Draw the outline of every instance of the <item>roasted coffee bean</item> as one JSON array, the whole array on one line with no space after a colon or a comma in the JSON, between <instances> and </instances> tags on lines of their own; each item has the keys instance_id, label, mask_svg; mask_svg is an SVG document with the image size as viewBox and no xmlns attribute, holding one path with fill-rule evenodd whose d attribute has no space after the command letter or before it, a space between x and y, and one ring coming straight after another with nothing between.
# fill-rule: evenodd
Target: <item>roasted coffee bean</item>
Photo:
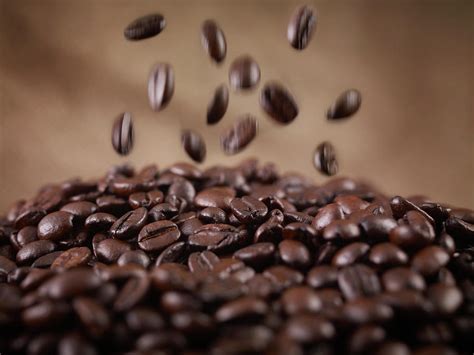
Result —
<instances>
[{"instance_id":1,"label":"roasted coffee bean","mask_svg":"<svg viewBox=\"0 0 474 355\"><path fill-rule=\"evenodd\" d=\"M361 353L366 352L374 348L378 344L385 340L386 334L385 330L381 326L373 325L364 325L353 332L350 337L349 341L348 350L352 353Z\"/></svg>"},{"instance_id":2,"label":"roasted coffee bean","mask_svg":"<svg viewBox=\"0 0 474 355\"><path fill-rule=\"evenodd\" d=\"M234 198L236 193L235 190L227 187L214 187L203 190L197 194L194 200L195 205L202 208L211 207L215 207L223 209L228 210L230 206L230 201Z\"/></svg>"},{"instance_id":3,"label":"roasted coffee bean","mask_svg":"<svg viewBox=\"0 0 474 355\"><path fill-rule=\"evenodd\" d=\"M405 214L404 218L410 227L412 227L416 233L421 235L428 241L432 242L435 236L435 232L433 227L429 220L425 218L423 214L417 211L409 211Z\"/></svg>"},{"instance_id":4,"label":"roasted coffee bean","mask_svg":"<svg viewBox=\"0 0 474 355\"><path fill-rule=\"evenodd\" d=\"M440 314L445 315L453 314L461 305L463 301L463 294L457 287L448 285L442 283L438 283L430 286L427 293L428 294L428 298L434 306L434 311Z\"/></svg>"},{"instance_id":5,"label":"roasted coffee bean","mask_svg":"<svg viewBox=\"0 0 474 355\"><path fill-rule=\"evenodd\" d=\"M358 324L362 324L374 322L383 322L387 321L393 317L393 311L390 307L383 303L378 301L373 298L358 298L360 299L352 300L345 304L342 311L344 317L347 321L352 322Z\"/></svg>"},{"instance_id":6,"label":"roasted coffee bean","mask_svg":"<svg viewBox=\"0 0 474 355\"><path fill-rule=\"evenodd\" d=\"M297 117L299 110L294 98L283 86L275 82L271 82L266 84L262 90L260 97L260 103L264 111L277 122L283 124L289 124Z\"/></svg>"},{"instance_id":7,"label":"roasted coffee bean","mask_svg":"<svg viewBox=\"0 0 474 355\"><path fill-rule=\"evenodd\" d=\"M196 194L194 186L188 180L182 179L178 179L173 182L170 186L168 190L168 195L166 201L171 204L174 202L171 200L171 196L174 196L179 199L183 199L187 203L192 203ZM193 212L192 217L196 216ZM181 222L176 221L177 225Z\"/></svg>"},{"instance_id":8,"label":"roasted coffee bean","mask_svg":"<svg viewBox=\"0 0 474 355\"><path fill-rule=\"evenodd\" d=\"M408 211L416 211L420 213L434 226L434 221L431 216L424 211L420 208L414 203L400 196L394 196L390 201L390 206L392 210L394 218L397 219L403 218Z\"/></svg>"},{"instance_id":9,"label":"roasted coffee bean","mask_svg":"<svg viewBox=\"0 0 474 355\"><path fill-rule=\"evenodd\" d=\"M88 297L79 297L74 300L73 305L75 311L78 317L87 330L87 332L93 336L98 337L102 336L109 328L111 324L111 320L109 315L106 309L101 305L93 299Z\"/></svg>"},{"instance_id":10,"label":"roasted coffee bean","mask_svg":"<svg viewBox=\"0 0 474 355\"><path fill-rule=\"evenodd\" d=\"M46 214L45 210L39 207L32 206L28 206L23 208L19 211L14 224L17 229L24 228L22 227L36 225Z\"/></svg>"},{"instance_id":11,"label":"roasted coffee bean","mask_svg":"<svg viewBox=\"0 0 474 355\"><path fill-rule=\"evenodd\" d=\"M257 85L260 79L260 69L256 61L251 57L247 55L243 55L238 57L234 60L230 66L229 73L229 78L230 86L235 90L244 90L249 89Z\"/></svg>"},{"instance_id":12,"label":"roasted coffee bean","mask_svg":"<svg viewBox=\"0 0 474 355\"><path fill-rule=\"evenodd\" d=\"M336 157L335 149L331 143L327 142L323 142L317 146L314 153L313 162L314 165L317 170L326 175L329 176L335 175L338 171L338 163Z\"/></svg>"},{"instance_id":13,"label":"roasted coffee bean","mask_svg":"<svg viewBox=\"0 0 474 355\"><path fill-rule=\"evenodd\" d=\"M38 239L37 234L37 228L33 226L27 226L20 229L17 234L12 234L11 237L11 241L15 246L15 247L19 249L29 243Z\"/></svg>"},{"instance_id":14,"label":"roasted coffee bean","mask_svg":"<svg viewBox=\"0 0 474 355\"><path fill-rule=\"evenodd\" d=\"M217 275L219 278L224 279L229 277L235 272L241 270L245 268L245 264L239 260L231 258L222 258L217 263L213 265L213 274Z\"/></svg>"},{"instance_id":15,"label":"roasted coffee bean","mask_svg":"<svg viewBox=\"0 0 474 355\"><path fill-rule=\"evenodd\" d=\"M125 28L124 33L125 38L133 41L140 40L152 37L162 32L166 25L166 22L163 16L160 14L155 13L138 18L132 22Z\"/></svg>"},{"instance_id":16,"label":"roasted coffee bean","mask_svg":"<svg viewBox=\"0 0 474 355\"><path fill-rule=\"evenodd\" d=\"M257 269L261 269L265 266L269 264L273 259L275 251L275 246L271 243L257 243L241 249L234 253L234 257L242 261L246 264L252 267Z\"/></svg>"},{"instance_id":17,"label":"roasted coffee bean","mask_svg":"<svg viewBox=\"0 0 474 355\"><path fill-rule=\"evenodd\" d=\"M55 251L57 252L53 252L43 255L35 260L31 265L32 268L50 268L56 259L58 257L63 253L60 251Z\"/></svg>"},{"instance_id":18,"label":"roasted coffee bean","mask_svg":"<svg viewBox=\"0 0 474 355\"><path fill-rule=\"evenodd\" d=\"M119 312L126 311L132 308L141 302L146 296L148 292L150 285L150 281L148 277L131 277L125 284L121 290L118 294L113 306L114 310Z\"/></svg>"},{"instance_id":19,"label":"roasted coffee bean","mask_svg":"<svg viewBox=\"0 0 474 355\"><path fill-rule=\"evenodd\" d=\"M368 202L355 195L349 194L343 194L345 195L340 195L335 198L334 202L341 206L343 212L347 215L351 215L355 213L365 209L369 206Z\"/></svg>"},{"instance_id":20,"label":"roasted coffee bean","mask_svg":"<svg viewBox=\"0 0 474 355\"><path fill-rule=\"evenodd\" d=\"M284 222L288 224L297 222L307 224L311 224L313 218L309 215L305 213L301 212L285 212L284 215Z\"/></svg>"},{"instance_id":21,"label":"roasted coffee bean","mask_svg":"<svg viewBox=\"0 0 474 355\"><path fill-rule=\"evenodd\" d=\"M112 130L112 145L116 152L121 155L128 155L131 151L133 147L134 143L134 133L132 115L128 112L124 112L117 117L114 123Z\"/></svg>"},{"instance_id":22,"label":"roasted coffee bean","mask_svg":"<svg viewBox=\"0 0 474 355\"><path fill-rule=\"evenodd\" d=\"M17 265L14 262L7 258L1 255L0 256L0 272L3 273L7 274L16 269Z\"/></svg>"},{"instance_id":23,"label":"roasted coffee bean","mask_svg":"<svg viewBox=\"0 0 474 355\"><path fill-rule=\"evenodd\" d=\"M336 335L336 331L332 323L321 316L302 314L291 317L286 324L283 331L288 338L298 343L305 344L317 343L330 340Z\"/></svg>"},{"instance_id":24,"label":"roasted coffee bean","mask_svg":"<svg viewBox=\"0 0 474 355\"><path fill-rule=\"evenodd\" d=\"M295 285L299 284L303 282L304 276L299 272L288 267L284 266L278 266L273 266L268 268L264 271L263 276L270 280L274 285L277 289L282 290Z\"/></svg>"},{"instance_id":25,"label":"roasted coffee bean","mask_svg":"<svg viewBox=\"0 0 474 355\"><path fill-rule=\"evenodd\" d=\"M204 49L213 61L217 63L221 63L225 58L227 49L226 40L224 34L222 30L217 23L213 20L205 20L201 28L201 42Z\"/></svg>"},{"instance_id":26,"label":"roasted coffee bean","mask_svg":"<svg viewBox=\"0 0 474 355\"><path fill-rule=\"evenodd\" d=\"M42 284L38 290L39 294L54 299L61 299L73 297L97 288L101 282L98 276L90 269L77 268L58 274Z\"/></svg>"},{"instance_id":27,"label":"roasted coffee bean","mask_svg":"<svg viewBox=\"0 0 474 355\"><path fill-rule=\"evenodd\" d=\"M220 260L218 256L213 253L209 251L204 251L202 252L196 252L191 254L188 259L188 266L190 270L194 273L208 273L213 271L215 265L219 263Z\"/></svg>"},{"instance_id":28,"label":"roasted coffee bean","mask_svg":"<svg viewBox=\"0 0 474 355\"><path fill-rule=\"evenodd\" d=\"M18 264L26 264L31 263L35 260L44 255L53 252L55 249L55 244L48 240L38 240L27 244L19 250L16 256L16 260Z\"/></svg>"},{"instance_id":29,"label":"roasted coffee bean","mask_svg":"<svg viewBox=\"0 0 474 355\"><path fill-rule=\"evenodd\" d=\"M216 311L215 317L218 322L243 321L250 321L261 318L267 313L268 309L267 304L263 301L257 298L253 297L244 297L237 300L228 302L221 307Z\"/></svg>"},{"instance_id":30,"label":"roasted coffee bean","mask_svg":"<svg viewBox=\"0 0 474 355\"><path fill-rule=\"evenodd\" d=\"M278 217L271 216L268 221L260 225L255 232L254 237L254 243L264 242L268 242L277 243L282 239L283 228L280 223ZM273 210L276 211L278 210Z\"/></svg>"},{"instance_id":31,"label":"roasted coffee bean","mask_svg":"<svg viewBox=\"0 0 474 355\"><path fill-rule=\"evenodd\" d=\"M389 241L405 250L409 251L419 249L430 244L430 239L426 238L426 236L416 232L414 228L408 225L401 225L391 230L389 237Z\"/></svg>"},{"instance_id":32,"label":"roasted coffee bean","mask_svg":"<svg viewBox=\"0 0 474 355\"><path fill-rule=\"evenodd\" d=\"M400 249L397 246L390 243L381 243L372 247L372 248L369 254L369 260L375 265L382 267L389 267L400 266L408 262L408 256Z\"/></svg>"},{"instance_id":33,"label":"roasted coffee bean","mask_svg":"<svg viewBox=\"0 0 474 355\"><path fill-rule=\"evenodd\" d=\"M136 192L142 191L146 191L151 190L154 186L154 181L144 181L138 178L139 177L127 178L119 177L109 182L108 187L111 193L128 198L132 194Z\"/></svg>"},{"instance_id":34,"label":"roasted coffee bean","mask_svg":"<svg viewBox=\"0 0 474 355\"><path fill-rule=\"evenodd\" d=\"M399 342L391 341L389 342L383 342L377 349L376 355L410 355L411 353L409 348L406 344Z\"/></svg>"},{"instance_id":35,"label":"roasted coffee bean","mask_svg":"<svg viewBox=\"0 0 474 355\"><path fill-rule=\"evenodd\" d=\"M211 224L214 223L225 223L227 218L226 215L225 211L220 208L216 207L207 207L202 210L198 213L198 217L202 222Z\"/></svg>"},{"instance_id":36,"label":"roasted coffee bean","mask_svg":"<svg viewBox=\"0 0 474 355\"><path fill-rule=\"evenodd\" d=\"M68 212L61 211L57 211L49 214L44 217L39 221L38 228L38 235L39 239L53 240L54 241L62 239L68 235L72 230L74 226L73 221L74 215Z\"/></svg>"},{"instance_id":37,"label":"roasted coffee bean","mask_svg":"<svg viewBox=\"0 0 474 355\"><path fill-rule=\"evenodd\" d=\"M313 268L308 272L307 276L306 281L308 285L314 288L321 288L337 286L338 278L338 271L336 267L331 266L321 265L322 266L317 266Z\"/></svg>"},{"instance_id":38,"label":"roasted coffee bean","mask_svg":"<svg viewBox=\"0 0 474 355\"><path fill-rule=\"evenodd\" d=\"M339 272L338 279L339 287L346 299L351 300L365 296L372 296L381 292L381 286L378 277L374 270L362 264L356 264L344 268Z\"/></svg>"},{"instance_id":39,"label":"roasted coffee bean","mask_svg":"<svg viewBox=\"0 0 474 355\"><path fill-rule=\"evenodd\" d=\"M66 354L77 355L81 354L88 355L94 355L99 354L94 347L86 338L82 336L77 333L70 333L65 336L61 340L58 345L58 354Z\"/></svg>"},{"instance_id":40,"label":"roasted coffee bean","mask_svg":"<svg viewBox=\"0 0 474 355\"><path fill-rule=\"evenodd\" d=\"M154 286L160 290L164 291L173 290L179 290L190 291L195 290L198 284L197 280L192 273L187 270L179 264L167 263L169 264L163 264L153 269L150 274L151 280Z\"/></svg>"},{"instance_id":41,"label":"roasted coffee bean","mask_svg":"<svg viewBox=\"0 0 474 355\"><path fill-rule=\"evenodd\" d=\"M43 301L27 308L22 311L21 317L22 321L30 327L39 329L61 323L65 320L68 315L70 311L70 307L67 303L61 302Z\"/></svg>"},{"instance_id":42,"label":"roasted coffee bean","mask_svg":"<svg viewBox=\"0 0 474 355\"><path fill-rule=\"evenodd\" d=\"M80 266L84 266L88 263L92 256L90 249L86 247L76 247L63 252L57 257L51 265L51 269L68 269Z\"/></svg>"},{"instance_id":43,"label":"roasted coffee bean","mask_svg":"<svg viewBox=\"0 0 474 355\"><path fill-rule=\"evenodd\" d=\"M306 245L316 245L316 231L311 225L298 222L294 222L296 223L291 223L286 226L283 230L283 239L297 240L302 242Z\"/></svg>"},{"instance_id":44,"label":"roasted coffee bean","mask_svg":"<svg viewBox=\"0 0 474 355\"><path fill-rule=\"evenodd\" d=\"M230 203L230 207L232 212L237 219L241 222L245 224L252 224L262 220L267 215L268 209L265 204L258 200L249 196L245 196L241 198L234 198Z\"/></svg>"},{"instance_id":45,"label":"roasted coffee bean","mask_svg":"<svg viewBox=\"0 0 474 355\"><path fill-rule=\"evenodd\" d=\"M140 250L128 250L121 254L119 258L117 260L117 264L121 266L129 264L136 264L145 268L147 268L150 264L150 259L146 253Z\"/></svg>"},{"instance_id":46,"label":"roasted coffee bean","mask_svg":"<svg viewBox=\"0 0 474 355\"><path fill-rule=\"evenodd\" d=\"M124 213L129 210L129 206L127 202L121 198L110 196L103 196L96 199L96 203L98 206L98 211L111 214L115 216L120 216Z\"/></svg>"},{"instance_id":47,"label":"roasted coffee bean","mask_svg":"<svg viewBox=\"0 0 474 355\"><path fill-rule=\"evenodd\" d=\"M158 221L170 219L177 215L179 211L177 207L169 203L165 202L166 203L161 203L155 206L150 210L149 215L153 221Z\"/></svg>"},{"instance_id":48,"label":"roasted coffee bean","mask_svg":"<svg viewBox=\"0 0 474 355\"><path fill-rule=\"evenodd\" d=\"M162 251L156 260L155 265L156 266L167 263L185 263L188 257L190 252L188 244L184 242L178 242L172 244Z\"/></svg>"},{"instance_id":49,"label":"roasted coffee bean","mask_svg":"<svg viewBox=\"0 0 474 355\"><path fill-rule=\"evenodd\" d=\"M387 240L390 233L393 229L397 227L397 223L393 218L381 215L369 215L363 217L359 220L359 224L362 230L367 237L371 240L378 241L382 241Z\"/></svg>"},{"instance_id":50,"label":"roasted coffee bean","mask_svg":"<svg viewBox=\"0 0 474 355\"><path fill-rule=\"evenodd\" d=\"M306 48L315 30L317 21L315 12L311 7L304 5L297 8L293 14L289 22L287 32L287 37L292 47L298 50L302 50Z\"/></svg>"},{"instance_id":51,"label":"roasted coffee bean","mask_svg":"<svg viewBox=\"0 0 474 355\"><path fill-rule=\"evenodd\" d=\"M95 254L98 260L108 264L112 263L117 262L120 256L126 252L131 250L131 246L126 242L119 240L110 238L100 241L95 248Z\"/></svg>"},{"instance_id":52,"label":"roasted coffee bean","mask_svg":"<svg viewBox=\"0 0 474 355\"><path fill-rule=\"evenodd\" d=\"M406 289L410 289L422 291L426 288L425 280L420 274L408 268L402 267L398 267L386 271L382 276L382 280L385 290L390 291L398 291Z\"/></svg>"},{"instance_id":53,"label":"roasted coffee bean","mask_svg":"<svg viewBox=\"0 0 474 355\"><path fill-rule=\"evenodd\" d=\"M296 240L283 240L278 246L279 256L282 262L287 265L294 268L299 269L305 269L309 267L311 263L311 257L309 251L304 244Z\"/></svg>"},{"instance_id":54,"label":"roasted coffee bean","mask_svg":"<svg viewBox=\"0 0 474 355\"><path fill-rule=\"evenodd\" d=\"M357 89L350 89L345 91L340 95L332 106L328 110L326 115L328 120L337 120L347 118L355 114L359 109L362 101L361 94Z\"/></svg>"},{"instance_id":55,"label":"roasted coffee bean","mask_svg":"<svg viewBox=\"0 0 474 355\"><path fill-rule=\"evenodd\" d=\"M142 333L146 331L155 331L160 330L164 327L165 323L164 319L157 311L150 307L142 307L136 307L127 312L126 317L126 321L128 328L137 333Z\"/></svg>"},{"instance_id":56,"label":"roasted coffee bean","mask_svg":"<svg viewBox=\"0 0 474 355\"><path fill-rule=\"evenodd\" d=\"M87 229L97 232L98 231L104 231L108 230L116 221L118 219L114 216L108 213L98 212L100 213L96 213L92 214L86 219L84 224Z\"/></svg>"},{"instance_id":57,"label":"roasted coffee bean","mask_svg":"<svg viewBox=\"0 0 474 355\"><path fill-rule=\"evenodd\" d=\"M220 144L222 149L226 155L232 155L236 154L240 152L252 142L256 136L258 127L256 119L250 115L247 114L239 118L234 122L233 126L223 132L220 137Z\"/></svg>"},{"instance_id":58,"label":"roasted coffee bean","mask_svg":"<svg viewBox=\"0 0 474 355\"><path fill-rule=\"evenodd\" d=\"M332 203L321 208L318 212L314 218L312 222L312 226L316 229L317 232L320 232L334 221L344 219L344 213L340 205Z\"/></svg>"},{"instance_id":59,"label":"roasted coffee bean","mask_svg":"<svg viewBox=\"0 0 474 355\"><path fill-rule=\"evenodd\" d=\"M328 241L337 242L348 242L360 239L361 234L359 226L351 220L336 220L327 226L324 230L322 234L324 240Z\"/></svg>"},{"instance_id":60,"label":"roasted coffee bean","mask_svg":"<svg viewBox=\"0 0 474 355\"><path fill-rule=\"evenodd\" d=\"M190 130L183 130L181 134L181 143L185 151L191 159L199 163L203 162L205 158L206 154L206 146L204 141L201 135L194 131Z\"/></svg>"},{"instance_id":61,"label":"roasted coffee bean","mask_svg":"<svg viewBox=\"0 0 474 355\"><path fill-rule=\"evenodd\" d=\"M91 202L85 201L81 201L77 202L73 202L65 205L59 210L63 211L68 212L74 215L75 218L79 221L83 221L89 216L95 212L97 208L97 205Z\"/></svg>"},{"instance_id":62,"label":"roasted coffee bean","mask_svg":"<svg viewBox=\"0 0 474 355\"><path fill-rule=\"evenodd\" d=\"M368 244L360 242L354 242L342 248L336 253L332 259L332 265L339 267L343 267L348 266L361 261L366 257L370 248Z\"/></svg>"},{"instance_id":63,"label":"roasted coffee bean","mask_svg":"<svg viewBox=\"0 0 474 355\"><path fill-rule=\"evenodd\" d=\"M125 214L114 223L111 227L109 231L110 235L115 238L122 239L127 239L133 236L141 230L141 229L146 223L148 216L148 212L145 208L141 207Z\"/></svg>"},{"instance_id":64,"label":"roasted coffee bean","mask_svg":"<svg viewBox=\"0 0 474 355\"><path fill-rule=\"evenodd\" d=\"M446 220L445 225L446 231L456 239L461 245L474 246L474 223L470 223L455 217L451 217Z\"/></svg>"},{"instance_id":65,"label":"roasted coffee bean","mask_svg":"<svg viewBox=\"0 0 474 355\"><path fill-rule=\"evenodd\" d=\"M282 295L281 299L284 311L289 315L301 313L307 314L308 313L316 313L321 310L322 306L321 299L317 295L310 287L304 286L299 286L286 290Z\"/></svg>"},{"instance_id":66,"label":"roasted coffee bean","mask_svg":"<svg viewBox=\"0 0 474 355\"><path fill-rule=\"evenodd\" d=\"M434 274L439 271L441 267L445 266L449 261L450 257L445 250L437 246L428 246L421 250L416 254L414 256L411 263L413 268L420 273L425 276L429 276Z\"/></svg>"},{"instance_id":67,"label":"roasted coffee bean","mask_svg":"<svg viewBox=\"0 0 474 355\"><path fill-rule=\"evenodd\" d=\"M166 63L159 63L154 66L149 76L148 85L148 92L149 104L153 111L159 111L165 108L169 103L174 93L174 73L173 69L171 65Z\"/></svg>"},{"instance_id":68,"label":"roasted coffee bean","mask_svg":"<svg viewBox=\"0 0 474 355\"><path fill-rule=\"evenodd\" d=\"M181 235L181 234L176 224L175 224L170 221L165 220L161 221L154 222L143 227L138 236L138 244L140 248L146 251L157 252L161 251L172 244L178 241Z\"/></svg>"},{"instance_id":69,"label":"roasted coffee bean","mask_svg":"<svg viewBox=\"0 0 474 355\"><path fill-rule=\"evenodd\" d=\"M201 304L198 299L188 294L182 292L178 292L170 291L163 294L161 298L161 306L167 314L174 314L180 312L198 311L201 307Z\"/></svg>"},{"instance_id":70,"label":"roasted coffee bean","mask_svg":"<svg viewBox=\"0 0 474 355\"><path fill-rule=\"evenodd\" d=\"M227 86L224 84L222 84L216 88L212 99L209 103L207 109L207 124L212 125L217 124L224 116L227 110L229 102L229 92Z\"/></svg>"},{"instance_id":71,"label":"roasted coffee bean","mask_svg":"<svg viewBox=\"0 0 474 355\"><path fill-rule=\"evenodd\" d=\"M147 192L139 192L131 194L128 199L130 206L134 209L141 208L139 207L151 208L158 204L163 202L164 198L163 193L159 190L154 190Z\"/></svg>"}]
</instances>

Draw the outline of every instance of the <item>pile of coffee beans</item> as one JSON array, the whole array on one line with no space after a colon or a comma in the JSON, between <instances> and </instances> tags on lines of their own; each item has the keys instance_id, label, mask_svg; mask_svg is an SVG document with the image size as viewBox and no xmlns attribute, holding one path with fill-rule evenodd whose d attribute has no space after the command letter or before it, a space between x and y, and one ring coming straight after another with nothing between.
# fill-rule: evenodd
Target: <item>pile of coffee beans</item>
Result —
<instances>
[{"instance_id":1,"label":"pile of coffee beans","mask_svg":"<svg viewBox=\"0 0 474 355\"><path fill-rule=\"evenodd\" d=\"M260 103L264 112L277 123L286 125L295 120L300 112L295 98L282 84L275 81L269 81L264 85L260 95ZM153 111L160 111L168 105L174 93L174 71L169 63L158 63L151 71L148 82L148 93L150 106ZM232 126L222 132L219 139L221 148L226 155L233 155L240 152L255 139L258 129L257 121L251 114L243 114L246 119L238 118ZM296 50L301 51L307 47L315 31L317 20L315 9L303 4L297 8L292 15L287 26L287 38L291 46ZM234 59L229 68L229 85L236 92L251 90L259 85L261 75L260 66L250 55L244 54ZM201 43L206 53L214 64L220 65L224 62L227 52L227 44L224 32L215 20L209 19L204 21L201 27ZM125 38L132 41L146 39L157 35L162 32L166 24L163 15L154 13L134 20L124 30ZM339 120L354 115L361 105L361 93L354 88L342 93L327 111L326 116L329 121ZM323 142L317 146L313 154L314 167L323 174L331 176L337 173L338 167L335 150L331 143ZM225 116L229 102L229 91L226 84L220 84L215 90L207 109L207 125L215 125ZM181 134L181 142L184 150L193 161L202 164L206 155L206 143L198 132L185 129ZM123 125L117 120L113 128L112 141L114 149L121 155L127 155L133 147L133 127L130 113L127 113L130 134L124 134L121 128Z\"/></svg>"},{"instance_id":2,"label":"pile of coffee beans","mask_svg":"<svg viewBox=\"0 0 474 355\"><path fill-rule=\"evenodd\" d=\"M77 179L42 187L32 199L17 201L0 221L0 353L5 354L305 354L470 354L474 345L474 211L437 203L421 196L389 198L366 184L346 178L333 179L320 186L297 174L280 174L273 163L261 164L251 158L234 167L217 166L202 170L188 163L177 163L161 171L151 164L138 172L126 165L113 168L102 179L86 181ZM199 139L189 135L186 144L199 146ZM229 133L228 149L235 149L233 133Z\"/></svg>"}]
</instances>

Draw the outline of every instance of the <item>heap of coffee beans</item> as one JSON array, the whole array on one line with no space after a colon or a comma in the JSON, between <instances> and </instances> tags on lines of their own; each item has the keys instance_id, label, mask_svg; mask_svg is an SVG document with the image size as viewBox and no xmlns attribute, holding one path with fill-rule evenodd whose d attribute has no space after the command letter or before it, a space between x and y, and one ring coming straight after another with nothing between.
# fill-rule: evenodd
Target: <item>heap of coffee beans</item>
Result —
<instances>
[{"instance_id":1,"label":"heap of coffee beans","mask_svg":"<svg viewBox=\"0 0 474 355\"><path fill-rule=\"evenodd\" d=\"M286 125L290 123L298 116L299 110L297 103L292 94L281 84L275 81L268 81L261 90L260 103L262 108L275 122ZM148 83L148 93L150 105L153 111L160 111L166 107L174 94L174 74L172 66L166 63L159 63L152 69ZM307 5L302 5L295 10L287 26L287 39L294 49L301 51L307 47L315 31L317 20L315 11ZM253 141L257 134L257 120L252 117L245 120L237 119L233 126L222 132L220 139L221 147L225 154L230 155L237 154ZM241 55L232 62L229 69L229 82L232 89L237 92L254 88L260 82L261 72L258 63L249 55ZM209 19L204 21L201 30L201 44L212 61L218 65L222 64L227 54L227 44L224 32L215 20ZM136 19L126 27L124 34L127 39L135 41L152 37L160 33L166 25L164 18L161 14L152 14ZM361 103L361 93L354 88L342 93L326 112L327 119L331 121L349 117L357 112ZM335 148L328 141L318 145L313 155L314 167L325 175L335 175L338 170ZM225 83L216 88L207 108L207 124L215 125L224 117L229 103L229 91ZM200 133L184 130L181 141L183 148L191 159L199 163L204 162L206 149L205 142ZM129 154L133 146L133 140L128 136L122 136L116 123L113 129L113 147L121 155Z\"/></svg>"},{"instance_id":2,"label":"heap of coffee beans","mask_svg":"<svg viewBox=\"0 0 474 355\"><path fill-rule=\"evenodd\" d=\"M274 164L260 164L255 160L247 160L234 167L217 166L202 170L187 163L177 163L161 171L153 164L137 172L128 165L115 167L99 180L72 180L42 187L33 198L16 202L0 222L0 354L297 354L470 354L474 344L474 211L437 203L421 196L389 198L366 184L345 178L332 179L321 186L298 174L280 174ZM184 139L186 145L200 145L191 132Z\"/></svg>"}]
</instances>

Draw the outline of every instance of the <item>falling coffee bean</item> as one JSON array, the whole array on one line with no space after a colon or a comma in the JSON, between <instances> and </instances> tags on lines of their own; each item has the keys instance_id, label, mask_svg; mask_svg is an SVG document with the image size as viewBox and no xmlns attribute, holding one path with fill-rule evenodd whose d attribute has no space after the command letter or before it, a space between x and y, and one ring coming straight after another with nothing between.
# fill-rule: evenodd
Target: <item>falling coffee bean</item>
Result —
<instances>
[{"instance_id":1,"label":"falling coffee bean","mask_svg":"<svg viewBox=\"0 0 474 355\"><path fill-rule=\"evenodd\" d=\"M124 35L126 39L134 41L149 38L154 36L160 33L165 28L166 24L164 17L160 14L151 14L139 18L130 23L124 30Z\"/></svg>"},{"instance_id":2,"label":"falling coffee bean","mask_svg":"<svg viewBox=\"0 0 474 355\"><path fill-rule=\"evenodd\" d=\"M183 130L181 134L181 142L184 149L191 159L199 163L203 162L205 158L206 154L206 148L205 143L201 135L194 131L190 130Z\"/></svg>"},{"instance_id":3,"label":"falling coffee bean","mask_svg":"<svg viewBox=\"0 0 474 355\"><path fill-rule=\"evenodd\" d=\"M336 120L340 119L347 118L353 115L359 110L361 103L361 95L359 91L355 89L351 89L344 92L339 96L334 104L328 109L327 114L327 118L330 120Z\"/></svg>"},{"instance_id":4,"label":"falling coffee bean","mask_svg":"<svg viewBox=\"0 0 474 355\"><path fill-rule=\"evenodd\" d=\"M148 92L149 102L151 107L153 111L159 111L165 108L171 99L174 93L174 72L172 66L166 63L160 63L155 65L150 74L148 84Z\"/></svg>"},{"instance_id":5,"label":"falling coffee bean","mask_svg":"<svg viewBox=\"0 0 474 355\"><path fill-rule=\"evenodd\" d=\"M307 5L304 5L297 8L293 14L290 20L287 31L287 37L292 47L298 50L302 50L306 48L312 36L317 24L316 16L313 10Z\"/></svg>"},{"instance_id":6,"label":"falling coffee bean","mask_svg":"<svg viewBox=\"0 0 474 355\"><path fill-rule=\"evenodd\" d=\"M205 50L211 58L213 60L217 63L221 63L225 59L227 46L224 34L222 30L214 20L206 20L203 24L201 30L201 43Z\"/></svg>"},{"instance_id":7,"label":"falling coffee bean","mask_svg":"<svg viewBox=\"0 0 474 355\"><path fill-rule=\"evenodd\" d=\"M247 55L242 55L234 60L230 67L229 72L229 79L231 87L235 90L242 90L249 89L257 85L260 79L260 69L256 61L251 57Z\"/></svg>"},{"instance_id":8,"label":"falling coffee bean","mask_svg":"<svg viewBox=\"0 0 474 355\"><path fill-rule=\"evenodd\" d=\"M112 143L113 147L118 154L123 155L128 155L131 151L133 147L134 141L134 136L133 123L131 113L125 112L118 117L115 121L112 131Z\"/></svg>"},{"instance_id":9,"label":"falling coffee bean","mask_svg":"<svg viewBox=\"0 0 474 355\"><path fill-rule=\"evenodd\" d=\"M327 142L322 142L324 143L319 144L316 149L314 153L313 163L317 170L326 175L330 176L335 175L338 171L338 163L336 157L335 149L331 143Z\"/></svg>"},{"instance_id":10,"label":"falling coffee bean","mask_svg":"<svg viewBox=\"0 0 474 355\"><path fill-rule=\"evenodd\" d=\"M255 137L257 133L257 122L255 118L250 115L246 115L246 116L239 118L230 129L226 130L220 137L220 141L221 147L225 154L229 155L233 155L238 153L248 146Z\"/></svg>"},{"instance_id":11,"label":"falling coffee bean","mask_svg":"<svg viewBox=\"0 0 474 355\"><path fill-rule=\"evenodd\" d=\"M226 85L222 84L215 90L214 95L212 100L209 104L207 110L207 124L212 125L218 123L222 119L226 112L228 106L229 100L229 93Z\"/></svg>"},{"instance_id":12,"label":"falling coffee bean","mask_svg":"<svg viewBox=\"0 0 474 355\"><path fill-rule=\"evenodd\" d=\"M283 124L289 124L295 119L298 114L298 107L292 95L281 85L275 82L271 82L266 84L262 90L260 98L260 103L265 112L276 121Z\"/></svg>"}]
</instances>

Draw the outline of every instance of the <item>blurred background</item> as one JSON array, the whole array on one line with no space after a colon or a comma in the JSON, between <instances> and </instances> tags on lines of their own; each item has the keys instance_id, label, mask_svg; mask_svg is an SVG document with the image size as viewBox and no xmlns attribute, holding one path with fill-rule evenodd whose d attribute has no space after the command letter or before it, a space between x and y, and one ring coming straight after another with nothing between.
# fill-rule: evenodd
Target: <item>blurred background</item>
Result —
<instances>
[{"instance_id":1,"label":"blurred background","mask_svg":"<svg viewBox=\"0 0 474 355\"><path fill-rule=\"evenodd\" d=\"M277 163L282 171L294 170L304 172L319 182L326 180L312 166L313 149L323 140L332 140L338 151L341 175L366 178L388 194L425 194L436 200L474 208L474 149L473 80L474 0L398 0L343 0L305 1L317 9L318 23L315 35L308 48L301 52L293 50L286 39L287 20L301 1L265 0L163 0L159 1L119 0L0 0L0 212L17 199L31 196L43 183L60 181L74 176L93 177L102 175L110 165L128 161L138 167L154 162L163 167L176 161L190 161L180 147L180 129L191 128L203 134L207 143L208 154L204 167L216 163L231 164L250 156ZM261 66L262 78L258 89L246 94L231 93L229 110L218 126L206 127L206 107L216 86L228 80L228 69L233 58L244 53L251 54ZM291 126L277 126L263 113L258 104L259 90L267 80L278 80L288 87L299 103L300 114ZM260 125L259 136L245 151L233 157L226 157L219 149L218 136L240 113L255 113ZM160 60L174 65L176 82L175 96L163 112L155 113L148 108L147 79L151 67ZM228 49L226 61L220 67L212 64L200 45L200 25L207 18L215 18L226 34ZM121 111L132 111L135 122L136 144L131 154L124 159L113 151L110 141L112 122ZM123 36L124 27L135 18L153 12L163 13L167 21L167 27L159 36L138 42L127 42ZM363 94L362 108L351 120L330 124L325 118L325 111L341 92L351 87L358 88Z\"/></svg>"}]
</instances>

